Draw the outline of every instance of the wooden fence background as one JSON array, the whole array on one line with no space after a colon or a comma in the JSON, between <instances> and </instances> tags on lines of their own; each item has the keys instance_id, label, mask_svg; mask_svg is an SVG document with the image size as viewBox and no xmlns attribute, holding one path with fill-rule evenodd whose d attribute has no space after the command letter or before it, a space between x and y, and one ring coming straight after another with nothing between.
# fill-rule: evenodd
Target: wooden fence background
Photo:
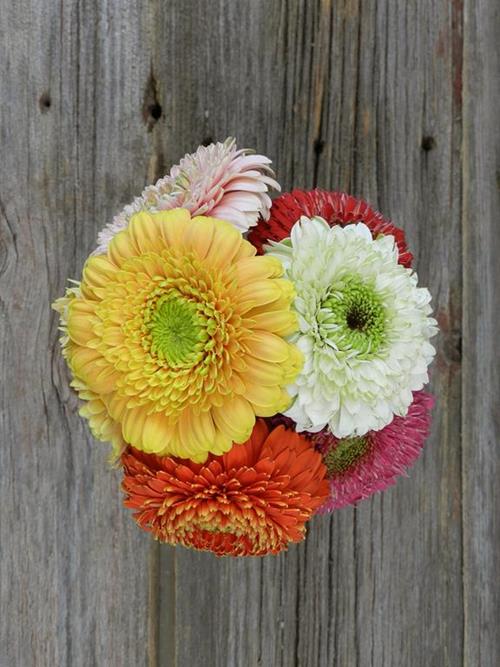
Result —
<instances>
[{"instance_id":1,"label":"wooden fence background","mask_svg":"<svg viewBox=\"0 0 500 667\"><path fill-rule=\"evenodd\" d=\"M0 667L63 666L302 666L500 666L500 519L499 419L500 155L500 3L493 0L0 0L0 337L0 485ZM432 437L411 476L383 495L313 522L305 543L276 558L229 560L157 545L137 529L121 506L118 474L106 467L107 448L93 442L80 418L57 345L57 319L48 306L63 290L67 276L77 277L101 227L148 182L158 178L187 151L230 135L272 157L282 185L342 189L366 198L407 230L422 283L430 286L441 331L431 385L438 397Z\"/></svg>"}]
</instances>

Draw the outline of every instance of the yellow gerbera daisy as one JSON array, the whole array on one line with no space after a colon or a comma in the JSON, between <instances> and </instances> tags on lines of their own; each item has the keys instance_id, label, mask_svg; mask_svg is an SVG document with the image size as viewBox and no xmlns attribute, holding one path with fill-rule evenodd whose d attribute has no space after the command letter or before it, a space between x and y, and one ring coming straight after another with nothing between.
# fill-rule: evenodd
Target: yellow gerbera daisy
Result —
<instances>
[{"instance_id":1,"label":"yellow gerbera daisy","mask_svg":"<svg viewBox=\"0 0 500 667\"><path fill-rule=\"evenodd\" d=\"M270 416L287 408L291 400L284 387L292 382L303 364L300 351L284 339L297 329L296 317L289 308L295 295L290 281L281 278L283 267L276 257L255 257L255 248L229 223L202 216L191 218L188 210L176 209L171 211L134 214L128 227L113 238L106 254L87 259L80 288L74 288L54 305L62 314L64 353L75 378L74 385L88 402L82 413L89 419L95 437L113 440L117 449L123 441L145 451L204 461L209 453L221 454L229 450L233 442L242 443L249 438L257 416Z\"/></svg>"}]
</instances>

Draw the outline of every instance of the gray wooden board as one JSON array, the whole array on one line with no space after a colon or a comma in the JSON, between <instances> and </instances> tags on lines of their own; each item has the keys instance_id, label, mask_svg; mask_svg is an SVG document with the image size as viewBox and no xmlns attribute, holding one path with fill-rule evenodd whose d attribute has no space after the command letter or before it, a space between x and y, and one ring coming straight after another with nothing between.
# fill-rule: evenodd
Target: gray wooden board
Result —
<instances>
[{"instance_id":1,"label":"gray wooden board","mask_svg":"<svg viewBox=\"0 0 500 667\"><path fill-rule=\"evenodd\" d=\"M499 225L500 195L500 52L498 38L498 28L500 24L500 4L480 2L467 4L465 15L464 63L463 212L463 251L464 358L462 428L462 480L464 628L464 651L467 664L495 666L500 664L499 620L500 616L500 518L500 488L498 482L500 475L499 439L500 423L500 368L498 348L500 325L499 290L500 286L500 254Z\"/></svg>"},{"instance_id":2,"label":"gray wooden board","mask_svg":"<svg viewBox=\"0 0 500 667\"><path fill-rule=\"evenodd\" d=\"M168 1L0 0L1 61L0 298L1 373L0 386L0 667L42 665L311 666L495 666L500 664L499 523L494 514L498 505L499 310L495 290L500 282L497 218L500 208L499 51L499 6L497 0L172 0ZM430 285L441 330L431 386L438 397L431 439L410 475L384 494L311 523L306 542L275 558L230 560L158 545L137 529L120 505L119 474L106 468L107 449L93 441L80 417L57 346L57 319L48 306L63 290L66 277L77 277L99 229L144 186L198 144L229 136L272 157L283 188L322 186L364 196L407 231L422 284Z\"/></svg>"}]
</instances>

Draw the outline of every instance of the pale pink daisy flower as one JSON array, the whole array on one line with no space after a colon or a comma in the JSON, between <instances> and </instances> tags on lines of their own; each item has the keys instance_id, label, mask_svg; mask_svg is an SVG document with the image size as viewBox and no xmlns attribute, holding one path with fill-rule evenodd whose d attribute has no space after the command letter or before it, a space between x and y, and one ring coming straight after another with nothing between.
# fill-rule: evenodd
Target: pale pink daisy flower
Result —
<instances>
[{"instance_id":1,"label":"pale pink daisy flower","mask_svg":"<svg viewBox=\"0 0 500 667\"><path fill-rule=\"evenodd\" d=\"M271 160L263 155L252 154L249 149L238 149L234 138L229 138L222 142L214 143L207 146L200 146L195 153L185 155L179 164L172 167L169 174L152 185L146 187L141 196L137 198L113 219L98 235L98 247L94 253L100 254L105 252L112 237L127 226L133 214L144 210L151 211L166 210L176 208L186 208L194 215L207 215L231 222L243 234L251 227L256 225L259 217L268 220L271 204L268 189L273 188L279 191L279 186L270 167Z\"/></svg>"}]
</instances>

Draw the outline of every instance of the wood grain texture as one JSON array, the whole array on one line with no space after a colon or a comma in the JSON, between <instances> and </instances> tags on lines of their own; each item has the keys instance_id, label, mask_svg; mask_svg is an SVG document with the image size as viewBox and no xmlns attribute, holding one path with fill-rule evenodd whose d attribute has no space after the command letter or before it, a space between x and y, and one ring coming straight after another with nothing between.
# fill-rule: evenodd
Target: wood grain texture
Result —
<instances>
[{"instance_id":1,"label":"wood grain texture","mask_svg":"<svg viewBox=\"0 0 500 667\"><path fill-rule=\"evenodd\" d=\"M466 3L464 43L464 141L463 202L464 260L463 264L464 304L464 370L462 423L463 491L462 505L464 533L464 599L465 617L464 651L467 664L493 667L500 664L500 636L498 632L500 613L500 522L499 518L500 492L498 481L500 474L499 440L500 430L500 368L498 346L500 327L499 293L500 281L500 238L497 230L500 206L500 127L498 123L500 103L500 50L498 44L498 28L500 24L500 7L497 3L481 2Z\"/></svg>"},{"instance_id":2,"label":"wood grain texture","mask_svg":"<svg viewBox=\"0 0 500 667\"><path fill-rule=\"evenodd\" d=\"M1 85L0 274L0 338L2 346L0 393L1 446L0 451L0 588L1 592L0 663L1 667L120 665L147 665L149 626L153 621L148 605L148 564L149 540L135 529L120 507L119 474L108 469L106 448L93 442L77 413L78 407L57 343L57 316L49 309L52 300L63 292L67 277L77 277L102 225L121 202L144 184L152 141L140 113L151 57L144 44L147 27L139 3L127 3L125 10L88 2L0 2L2 69Z\"/></svg>"},{"instance_id":3,"label":"wood grain texture","mask_svg":"<svg viewBox=\"0 0 500 667\"><path fill-rule=\"evenodd\" d=\"M1 51L0 308L1 365L0 392L0 593L9 621L0 623L0 667L41 665L228 666L492 666L500 664L499 522L494 518L498 502L499 308L495 289L500 282L496 220L500 202L499 69L499 12L496 0L187 0L91 3L87 0L0 0ZM105 467L106 449L93 442L79 416L57 345L57 318L49 313L49 303L62 292L66 277L77 276L101 226L149 182L197 145L229 136L272 157L283 188L319 186L346 190L368 199L407 231L422 284L430 285L441 330L431 384L438 397L431 439L411 475L385 494L312 522L306 542L275 558L231 560L150 543L120 507L119 476Z\"/></svg>"}]
</instances>

